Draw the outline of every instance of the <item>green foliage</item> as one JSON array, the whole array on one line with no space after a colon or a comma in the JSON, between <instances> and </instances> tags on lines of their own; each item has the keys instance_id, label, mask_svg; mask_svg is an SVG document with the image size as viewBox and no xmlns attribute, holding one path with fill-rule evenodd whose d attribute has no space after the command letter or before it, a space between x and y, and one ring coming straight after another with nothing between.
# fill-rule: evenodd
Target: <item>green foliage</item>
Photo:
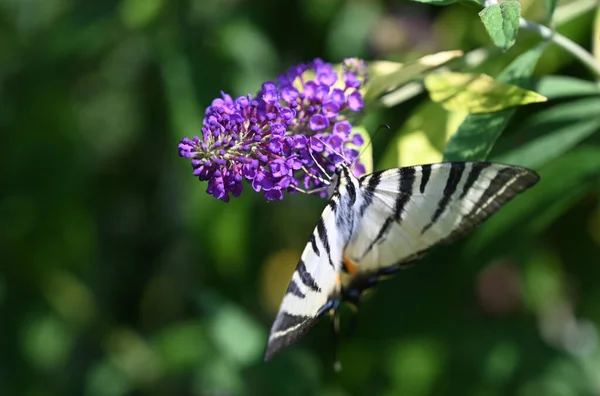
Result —
<instances>
[{"instance_id":1,"label":"green foliage","mask_svg":"<svg viewBox=\"0 0 600 396\"><path fill-rule=\"evenodd\" d=\"M550 75L539 78L533 85L535 86L535 91L551 99L559 99L568 97L579 96L596 95L600 94L600 85L593 82L576 78L565 76L554 76Z\"/></svg>"},{"instance_id":2,"label":"green foliage","mask_svg":"<svg viewBox=\"0 0 600 396\"><path fill-rule=\"evenodd\" d=\"M600 97L587 99L583 99L554 106L539 112L533 117L529 118L517 131L523 139L528 139L528 142L499 157L499 161L507 163L518 163L524 166L535 168L545 164L555 159L569 151L600 129L600 114L598 110L600 106Z\"/></svg>"},{"instance_id":3,"label":"green foliage","mask_svg":"<svg viewBox=\"0 0 600 396\"><path fill-rule=\"evenodd\" d=\"M516 106L547 101L545 97L535 92L510 84L502 83L485 74L474 75L476 74L444 72L428 74L424 82L432 100L439 103L446 109L450 111L462 111L474 114L479 113L489 113Z\"/></svg>"},{"instance_id":4,"label":"green foliage","mask_svg":"<svg viewBox=\"0 0 600 396\"><path fill-rule=\"evenodd\" d=\"M365 89L364 95L365 101L369 102L374 100L381 95L392 91L414 79L422 78L425 72L444 64L457 57L462 56L462 51L446 51L435 54L428 55L415 61L403 64L388 62L374 62L369 67L370 76L371 80Z\"/></svg>"},{"instance_id":5,"label":"green foliage","mask_svg":"<svg viewBox=\"0 0 600 396\"><path fill-rule=\"evenodd\" d=\"M519 1L509 0L498 4L493 4L484 8L479 15L493 43L498 47L505 51L515 44L519 29L521 6Z\"/></svg>"},{"instance_id":6,"label":"green foliage","mask_svg":"<svg viewBox=\"0 0 600 396\"><path fill-rule=\"evenodd\" d=\"M584 60L597 31L588 17L574 18L597 7L591 0L528 2L505 1L485 8L478 19L476 1L432 0L405 3L304 0L281 2L127 0L84 2L60 0L0 1L0 126L2 131L0 311L0 395L54 396L289 395L343 396L348 395L599 395L600 273L600 72ZM531 167L542 176L537 186L513 201L462 242L435 250L415 267L381 283L360 307L356 331L346 334L353 311L342 309L341 374L333 373L329 322L318 323L302 340L267 363L262 360L267 334L291 273L325 202L315 197L297 194L267 205L247 186L242 197L225 204L205 194L206 184L193 179L189 165L177 158L176 145L182 137L200 134L205 109L222 90L235 96L253 92L291 65L317 57L336 63L344 56L367 57L372 79L365 89L365 117L353 126L371 145L362 154L368 170L447 160L491 160ZM548 25L566 36L537 47L539 32L519 32L519 17L539 22L545 10ZM571 55L552 61L555 46ZM496 47L487 46L486 29Z\"/></svg>"},{"instance_id":7,"label":"green foliage","mask_svg":"<svg viewBox=\"0 0 600 396\"><path fill-rule=\"evenodd\" d=\"M467 117L449 141L444 152L444 161L469 160L482 160L486 158L498 138L504 130L509 120L514 113L515 109L508 109L499 112L487 114L472 114ZM497 78L500 82L517 85L522 84L530 77L533 72L538 59L545 47L539 46L521 55L508 66Z\"/></svg>"},{"instance_id":8,"label":"green foliage","mask_svg":"<svg viewBox=\"0 0 600 396\"><path fill-rule=\"evenodd\" d=\"M547 17L547 18L549 21L552 17L556 7L558 1L556 0L544 0L544 5L546 9Z\"/></svg>"}]
</instances>

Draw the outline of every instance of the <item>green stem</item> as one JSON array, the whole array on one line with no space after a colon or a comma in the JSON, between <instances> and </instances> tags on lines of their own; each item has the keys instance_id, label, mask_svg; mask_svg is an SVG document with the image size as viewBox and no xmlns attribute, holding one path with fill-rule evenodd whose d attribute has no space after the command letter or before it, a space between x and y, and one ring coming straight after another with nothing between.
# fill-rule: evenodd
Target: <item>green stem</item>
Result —
<instances>
[{"instance_id":1,"label":"green stem","mask_svg":"<svg viewBox=\"0 0 600 396\"><path fill-rule=\"evenodd\" d=\"M559 46L574 56L594 73L598 77L600 77L600 66L592 55L581 46L557 32L545 26L527 20L521 17L520 22L520 27L531 31L537 34L542 38L551 42Z\"/></svg>"}]
</instances>

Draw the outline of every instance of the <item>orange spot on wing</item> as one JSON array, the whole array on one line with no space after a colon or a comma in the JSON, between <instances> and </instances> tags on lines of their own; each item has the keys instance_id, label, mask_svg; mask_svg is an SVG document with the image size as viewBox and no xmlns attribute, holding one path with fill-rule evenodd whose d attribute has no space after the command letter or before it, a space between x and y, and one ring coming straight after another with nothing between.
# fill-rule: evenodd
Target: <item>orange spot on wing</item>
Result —
<instances>
[{"instance_id":1,"label":"orange spot on wing","mask_svg":"<svg viewBox=\"0 0 600 396\"><path fill-rule=\"evenodd\" d=\"M343 257L343 263L346 270L349 274L353 274L357 272L358 271L358 267L356 263L355 263L351 260L345 255Z\"/></svg>"}]
</instances>

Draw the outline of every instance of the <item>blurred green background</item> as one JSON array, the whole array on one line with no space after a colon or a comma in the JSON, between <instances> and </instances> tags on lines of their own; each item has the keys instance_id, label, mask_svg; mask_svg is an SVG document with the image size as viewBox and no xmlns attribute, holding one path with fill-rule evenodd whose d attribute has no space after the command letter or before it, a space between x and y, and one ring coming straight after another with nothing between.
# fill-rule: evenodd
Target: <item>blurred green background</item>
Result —
<instances>
[{"instance_id":1,"label":"blurred green background","mask_svg":"<svg viewBox=\"0 0 600 396\"><path fill-rule=\"evenodd\" d=\"M319 57L334 63L347 56L402 61L445 49L471 50L490 43L474 6L454 5L442 8L400 1L291 0L0 0L0 111L2 174L0 205L0 395L51 396L200 395L478 395L600 395L600 286L600 141L597 134L538 169L544 180L533 190L515 200L470 237L453 246L439 248L417 266L380 285L364 303L354 335L344 338L341 348L342 373L333 373L330 328L326 319L298 343L264 364L263 350L280 298L325 201L312 196L292 196L271 204L249 191L226 205L204 193L206 185L194 179L188 162L177 157L178 140L199 133L204 110L221 89L234 95L249 93L293 64ZM373 132L380 123L389 123L394 133L380 132L374 142L375 169L395 165L397 139L419 121L404 122L431 104L422 93L394 108L369 112L364 125ZM587 70L558 48L550 47L539 62L536 75L561 74L590 80ZM529 138L518 125L553 107L549 103L521 108L493 152L492 159ZM560 22L560 31L590 50L594 37L594 11ZM493 75L538 39L523 31L515 47L484 62L479 69ZM544 21L543 1L522 1L524 12L533 20ZM544 133L573 122L566 112L542 128ZM585 105L600 110L598 99ZM343 326L352 313L343 309ZM564 16L570 4L560 2Z\"/></svg>"}]
</instances>

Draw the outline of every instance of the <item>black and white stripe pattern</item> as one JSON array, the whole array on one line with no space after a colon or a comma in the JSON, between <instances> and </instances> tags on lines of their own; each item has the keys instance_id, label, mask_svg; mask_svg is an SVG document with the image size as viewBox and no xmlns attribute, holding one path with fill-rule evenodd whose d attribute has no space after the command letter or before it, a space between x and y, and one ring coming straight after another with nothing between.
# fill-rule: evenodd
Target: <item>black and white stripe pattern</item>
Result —
<instances>
[{"instance_id":1,"label":"black and white stripe pattern","mask_svg":"<svg viewBox=\"0 0 600 396\"><path fill-rule=\"evenodd\" d=\"M337 185L304 250L282 302L280 310L272 327L265 356L266 361L277 351L293 342L308 330L325 311L324 308L333 296L341 296L341 286L338 280L342 265L343 250L350 239L356 220L355 209L362 204L362 195L359 181L347 167L340 167L337 173Z\"/></svg>"},{"instance_id":2,"label":"black and white stripe pattern","mask_svg":"<svg viewBox=\"0 0 600 396\"><path fill-rule=\"evenodd\" d=\"M265 358L270 359L274 353L298 339L325 313L338 306L334 302L346 299L356 302L362 291L375 283L380 275L387 275L416 261L431 248L440 243L450 242L474 229L515 196L536 183L540 178L535 172L521 167L483 162L454 162L400 168L374 173L357 179L345 164L337 168L333 193L306 246L284 297L269 338ZM348 272L343 262L345 258L355 265L355 272Z\"/></svg>"}]
</instances>

